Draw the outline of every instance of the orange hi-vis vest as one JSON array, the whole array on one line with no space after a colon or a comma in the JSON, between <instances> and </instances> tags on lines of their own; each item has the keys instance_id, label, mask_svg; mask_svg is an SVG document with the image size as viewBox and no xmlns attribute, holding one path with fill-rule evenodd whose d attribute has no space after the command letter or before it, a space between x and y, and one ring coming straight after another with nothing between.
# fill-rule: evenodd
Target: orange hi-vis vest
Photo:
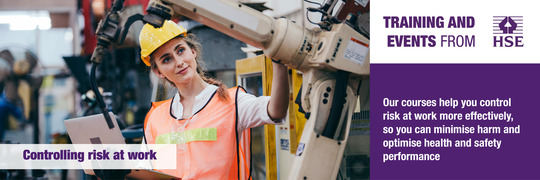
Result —
<instances>
[{"instance_id":1,"label":"orange hi-vis vest","mask_svg":"<svg viewBox=\"0 0 540 180\"><path fill-rule=\"evenodd\" d=\"M152 103L152 108L147 114L144 126L145 134L145 138L148 144L177 144L177 169L168 170L164 169L159 171L182 178L183 180L192 179L210 179L214 180L231 179L248 179L249 175L249 160L246 162L246 156L250 156L249 152L250 142L249 129L244 131L241 140L238 140L237 123L237 115L236 96L240 88L236 87L228 90L229 98L228 102L222 101L214 91L212 97L203 108L188 119L177 120L171 113L171 103L175 98L155 103ZM185 126L180 131L176 130L178 125Z\"/></svg>"}]
</instances>

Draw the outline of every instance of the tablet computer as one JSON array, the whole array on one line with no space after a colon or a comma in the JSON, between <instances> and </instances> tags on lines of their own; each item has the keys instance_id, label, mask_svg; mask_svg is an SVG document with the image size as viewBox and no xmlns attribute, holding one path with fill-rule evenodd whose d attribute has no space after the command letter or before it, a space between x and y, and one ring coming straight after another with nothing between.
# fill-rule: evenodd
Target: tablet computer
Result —
<instances>
[{"instance_id":1,"label":"tablet computer","mask_svg":"<svg viewBox=\"0 0 540 180\"><path fill-rule=\"evenodd\" d=\"M104 116L100 114L75 118L64 121L67 131L71 140L73 144L125 144L125 141L120 130L114 114L110 111L109 114L114 125L114 128L110 129L109 128L106 121Z\"/></svg>"},{"instance_id":2,"label":"tablet computer","mask_svg":"<svg viewBox=\"0 0 540 180\"><path fill-rule=\"evenodd\" d=\"M125 144L125 141L117 123L115 116L112 112L108 112L114 124L114 128L110 129L107 124L105 118L102 114L99 114L71 119L64 121L67 131L73 144ZM130 174L126 175L126 179L156 179L161 180L182 179L180 178L156 171L140 169L133 169ZM84 173L93 175L96 173L91 169L84 169Z\"/></svg>"},{"instance_id":3,"label":"tablet computer","mask_svg":"<svg viewBox=\"0 0 540 180\"><path fill-rule=\"evenodd\" d=\"M65 120L64 122L66 129L73 144L125 144L125 141L120 130L114 114L112 112L108 112L113 122L114 127L110 130L103 114L99 114L81 117ZM84 169L85 174L95 175L94 171L91 169Z\"/></svg>"}]
</instances>

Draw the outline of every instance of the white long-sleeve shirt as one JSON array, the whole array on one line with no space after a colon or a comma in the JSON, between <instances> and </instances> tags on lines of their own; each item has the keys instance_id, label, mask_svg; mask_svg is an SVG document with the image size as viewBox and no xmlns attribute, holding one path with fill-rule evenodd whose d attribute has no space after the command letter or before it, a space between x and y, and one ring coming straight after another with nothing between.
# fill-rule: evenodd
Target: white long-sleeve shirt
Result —
<instances>
[{"instance_id":1,"label":"white long-sleeve shirt","mask_svg":"<svg viewBox=\"0 0 540 180\"><path fill-rule=\"evenodd\" d=\"M250 94L240 91L237 98L238 114L238 132L242 132L246 129L255 127L267 124L281 124L285 121L283 119L276 121L272 121L268 114L267 108L270 97L268 96L255 97L254 95ZM207 102L211 99L215 91L219 88L214 85L209 85L195 97L195 101L190 116L191 116L203 108ZM172 105L172 114L179 120L183 115L183 106L180 102L180 96L177 92L173 98Z\"/></svg>"}]
</instances>

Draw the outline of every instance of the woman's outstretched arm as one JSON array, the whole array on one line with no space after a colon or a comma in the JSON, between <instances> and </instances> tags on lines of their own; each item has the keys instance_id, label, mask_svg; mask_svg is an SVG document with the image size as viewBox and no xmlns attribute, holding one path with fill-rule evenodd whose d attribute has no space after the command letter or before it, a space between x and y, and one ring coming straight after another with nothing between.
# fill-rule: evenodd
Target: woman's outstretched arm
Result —
<instances>
[{"instance_id":1,"label":"woman's outstretched arm","mask_svg":"<svg viewBox=\"0 0 540 180\"><path fill-rule=\"evenodd\" d=\"M288 69L285 65L278 63L273 62L273 76L271 94L267 109L269 117L273 120L278 120L282 119L286 117L289 103L289 86Z\"/></svg>"}]
</instances>

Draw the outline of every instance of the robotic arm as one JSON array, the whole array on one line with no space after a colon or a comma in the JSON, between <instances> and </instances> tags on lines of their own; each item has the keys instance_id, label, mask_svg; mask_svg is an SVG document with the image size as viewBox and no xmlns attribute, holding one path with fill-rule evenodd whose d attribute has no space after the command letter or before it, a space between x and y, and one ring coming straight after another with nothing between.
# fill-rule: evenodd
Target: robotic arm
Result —
<instances>
[{"instance_id":1,"label":"robotic arm","mask_svg":"<svg viewBox=\"0 0 540 180\"><path fill-rule=\"evenodd\" d=\"M191 0L154 0L149 3L147 10L148 14L144 20L154 26L161 26L164 20L163 16L170 18L175 13L183 15L246 43L264 50L265 55L295 69L304 70L311 68L325 69L333 71L341 70L352 72L356 75L369 76L369 59L368 52L369 40L352 28L343 23L334 25L331 31L319 31L307 29L289 20L282 18L276 20L240 3L224 0L207 0L203 1ZM361 48L366 52L351 52L354 48L345 47L351 40L366 48Z\"/></svg>"}]
</instances>

